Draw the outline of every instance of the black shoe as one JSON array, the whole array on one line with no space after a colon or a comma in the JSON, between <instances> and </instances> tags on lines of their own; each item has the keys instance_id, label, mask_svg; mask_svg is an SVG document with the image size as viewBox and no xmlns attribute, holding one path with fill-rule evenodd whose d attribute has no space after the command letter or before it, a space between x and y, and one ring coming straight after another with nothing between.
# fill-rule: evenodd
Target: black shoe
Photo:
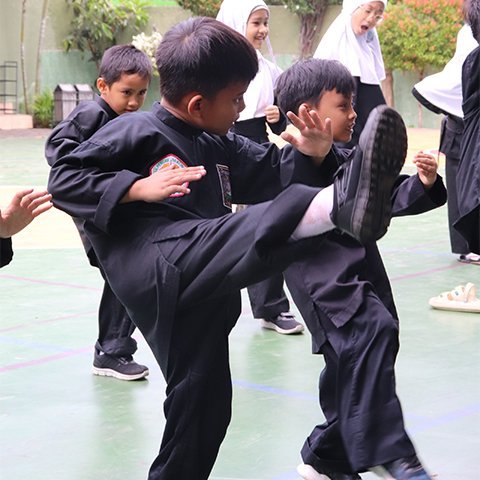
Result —
<instances>
[{"instance_id":1,"label":"black shoe","mask_svg":"<svg viewBox=\"0 0 480 480\"><path fill-rule=\"evenodd\" d=\"M351 474L347 474L330 470L322 469L322 472L315 469L310 465L304 464L300 464L297 468L297 473L305 480L361 480L361 477L357 473Z\"/></svg>"},{"instance_id":2,"label":"black shoe","mask_svg":"<svg viewBox=\"0 0 480 480\"><path fill-rule=\"evenodd\" d=\"M278 333L283 334L297 334L303 332L304 326L296 320L295 316L290 312L283 312L278 315L273 317L262 319L262 327L268 329L274 330Z\"/></svg>"},{"instance_id":3,"label":"black shoe","mask_svg":"<svg viewBox=\"0 0 480 480\"><path fill-rule=\"evenodd\" d=\"M359 143L352 159L340 168L334 181L334 205L331 217L334 224L341 230L351 235L362 243L378 240L386 233L391 217L391 196L392 188L403 166L407 151L407 137L406 128L400 114L387 106L383 105L373 109L360 136Z\"/></svg>"},{"instance_id":4,"label":"black shoe","mask_svg":"<svg viewBox=\"0 0 480 480\"><path fill-rule=\"evenodd\" d=\"M411 457L404 458L393 461L380 466L369 469L380 477L386 480L432 480L432 478L424 469L416 455L412 455Z\"/></svg>"},{"instance_id":5,"label":"black shoe","mask_svg":"<svg viewBox=\"0 0 480 480\"><path fill-rule=\"evenodd\" d=\"M93 366L93 372L95 375L108 376L127 381L141 379L147 376L149 373L148 367L139 364L134 361L132 356L117 357L95 350Z\"/></svg>"}]
</instances>

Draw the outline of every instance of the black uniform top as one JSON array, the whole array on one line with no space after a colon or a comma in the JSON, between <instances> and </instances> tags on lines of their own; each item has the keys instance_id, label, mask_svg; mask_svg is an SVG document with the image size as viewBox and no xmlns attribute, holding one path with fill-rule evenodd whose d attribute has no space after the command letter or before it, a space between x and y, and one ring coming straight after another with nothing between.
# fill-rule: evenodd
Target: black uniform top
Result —
<instances>
[{"instance_id":1,"label":"black uniform top","mask_svg":"<svg viewBox=\"0 0 480 480\"><path fill-rule=\"evenodd\" d=\"M54 128L46 142L45 149L45 154L48 164L52 166L63 157L71 152L83 142L89 138L103 126L118 115L101 97L97 96L94 100L84 101L79 104L70 114L66 119L61 122ZM94 253L90 242L86 236L84 230L84 220L77 217L73 217L74 222L79 232L81 240L87 255L92 265L98 266L98 262Z\"/></svg>"},{"instance_id":2,"label":"black uniform top","mask_svg":"<svg viewBox=\"0 0 480 480\"><path fill-rule=\"evenodd\" d=\"M271 199L281 191L280 170L284 161L289 164L297 161L311 163L310 159L289 146L281 150L274 145L259 145L245 138L232 134L225 136L212 135L192 127L174 116L156 102L150 112L127 113L111 121L71 153L60 158L52 167L50 174L48 188L52 195L55 206L74 216L84 218L104 233L116 228L127 229L128 221L137 218L154 218L156 226L184 219L216 218L230 212L232 203L252 204ZM204 165L208 174L203 179L190 185L191 191L189 195L170 198L160 203L135 202L119 205L119 201L135 181L171 164L181 167ZM295 170L290 166L289 171L292 176Z\"/></svg>"},{"instance_id":3,"label":"black uniform top","mask_svg":"<svg viewBox=\"0 0 480 480\"><path fill-rule=\"evenodd\" d=\"M372 242L362 245L352 237L335 230L327 234L323 242L319 242L313 254L298 262L286 271L287 284L295 302L299 308L312 333L313 351L318 352L325 339L323 330L318 321L317 309L335 325L340 328L355 315L368 292L374 291L395 318L396 312L390 285L376 242ZM422 213L446 203L446 189L440 176L430 190L426 191L417 175L409 176L400 174L392 191L393 216L402 216ZM347 160L351 152L333 147L331 154L327 157L315 176L309 172L303 177L297 172L297 181L314 186L326 186L332 183L337 167Z\"/></svg>"},{"instance_id":4,"label":"black uniform top","mask_svg":"<svg viewBox=\"0 0 480 480\"><path fill-rule=\"evenodd\" d=\"M0 267L2 267L8 264L12 260L13 256L12 243L11 238L0 238Z\"/></svg>"},{"instance_id":5,"label":"black uniform top","mask_svg":"<svg viewBox=\"0 0 480 480\"><path fill-rule=\"evenodd\" d=\"M97 96L94 100L84 101L79 104L71 113L68 117L58 124L52 131L46 142L45 151L47 161L51 167L60 158L70 153L80 144L92 136L97 131L108 122L119 116L101 97Z\"/></svg>"},{"instance_id":6,"label":"black uniform top","mask_svg":"<svg viewBox=\"0 0 480 480\"><path fill-rule=\"evenodd\" d=\"M462 69L462 84L463 102L462 107L464 114L464 128L461 146L461 159L457 176L457 189L459 201L459 212L461 217L455 226L469 243L469 247L472 252L480 254L480 216L479 212L480 206L480 46L467 56Z\"/></svg>"}]
</instances>

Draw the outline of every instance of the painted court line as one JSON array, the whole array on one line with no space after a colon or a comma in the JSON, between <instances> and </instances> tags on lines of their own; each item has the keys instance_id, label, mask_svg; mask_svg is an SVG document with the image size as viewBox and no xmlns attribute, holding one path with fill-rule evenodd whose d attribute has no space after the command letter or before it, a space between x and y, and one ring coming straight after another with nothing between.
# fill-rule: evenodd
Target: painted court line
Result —
<instances>
[{"instance_id":1,"label":"painted court line","mask_svg":"<svg viewBox=\"0 0 480 480\"><path fill-rule=\"evenodd\" d=\"M46 324L64 320L76 318L84 316L96 315L98 313L95 311L90 311L88 312L78 313L56 317L48 319L35 321L30 322L16 325L10 327L0 328L0 333L6 333L34 326Z\"/></svg>"},{"instance_id":2,"label":"painted court line","mask_svg":"<svg viewBox=\"0 0 480 480\"><path fill-rule=\"evenodd\" d=\"M390 282L400 281L412 278L417 278L423 276L428 275L439 272L451 270L464 266L459 262L459 264L449 265L448 266L429 269L423 271L419 271L407 274L394 277L390 277Z\"/></svg>"},{"instance_id":3,"label":"painted court line","mask_svg":"<svg viewBox=\"0 0 480 480\"><path fill-rule=\"evenodd\" d=\"M23 362L19 362L6 365L0 367L0 373L2 373L15 370L29 367L36 366L46 363L59 360L81 354L91 351L92 346L82 348L59 353L57 354L46 356Z\"/></svg>"},{"instance_id":4,"label":"painted court line","mask_svg":"<svg viewBox=\"0 0 480 480\"><path fill-rule=\"evenodd\" d=\"M47 285L67 287L67 288L80 289L95 291L101 291L102 289L98 287L92 287L83 285L64 283L66 282L57 282L45 280L37 279L30 278L13 275L0 274L0 278L2 278L24 282L34 283Z\"/></svg>"}]
</instances>

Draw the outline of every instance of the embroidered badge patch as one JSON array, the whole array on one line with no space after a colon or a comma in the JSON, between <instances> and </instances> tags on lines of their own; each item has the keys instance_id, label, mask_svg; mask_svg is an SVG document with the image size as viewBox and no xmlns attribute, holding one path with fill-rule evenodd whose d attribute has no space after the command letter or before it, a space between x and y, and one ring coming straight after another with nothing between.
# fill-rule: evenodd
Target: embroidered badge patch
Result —
<instances>
[{"instance_id":1,"label":"embroidered badge patch","mask_svg":"<svg viewBox=\"0 0 480 480\"><path fill-rule=\"evenodd\" d=\"M216 166L220 181L222 192L223 202L224 206L231 209L232 207L232 194L231 189L229 168L228 166L217 164Z\"/></svg>"},{"instance_id":2,"label":"embroidered badge patch","mask_svg":"<svg viewBox=\"0 0 480 480\"><path fill-rule=\"evenodd\" d=\"M174 168L187 168L187 164L180 159L180 158L173 154L169 154L159 160L153 164L150 168L150 175L154 174L154 173L159 171L168 167ZM184 195L181 193L174 193L170 195L170 198L178 197ZM189 183L190 182L186 182L181 186L188 187Z\"/></svg>"}]
</instances>

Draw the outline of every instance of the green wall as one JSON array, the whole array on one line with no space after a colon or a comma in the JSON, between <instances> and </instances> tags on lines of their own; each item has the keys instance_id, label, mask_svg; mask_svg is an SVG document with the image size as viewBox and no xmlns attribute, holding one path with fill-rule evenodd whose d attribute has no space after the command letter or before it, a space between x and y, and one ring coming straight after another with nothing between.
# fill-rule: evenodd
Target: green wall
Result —
<instances>
[{"instance_id":1,"label":"green wall","mask_svg":"<svg viewBox=\"0 0 480 480\"><path fill-rule=\"evenodd\" d=\"M87 56L78 51L65 53L62 44L63 40L68 33L71 15L65 0L49 0L48 11L44 40L41 52L40 89L53 89L58 83L86 83L94 85L96 77L96 66L87 60ZM298 58L299 46L299 21L297 16L280 6L271 6L270 36L277 63L284 69ZM0 0L0 66L5 61L17 61L19 65L19 81L18 90L20 105L23 106L23 86L20 65L21 52L20 47L21 0ZM39 39L41 8L43 0L27 0L25 46L26 83L28 87L28 96L32 97L34 90L36 61ZM410 92L416 81L414 75L409 73L395 72L394 78L396 108L401 112L409 126L417 126L417 103ZM161 33L176 23L191 16L188 12L176 6L150 7L150 24L144 31L149 34L154 26ZM317 43L327 27L339 12L339 6L331 6L328 11L324 24L318 34ZM439 127L440 117L424 110L423 123L424 127ZM154 78L144 107L148 109L152 102L158 98L158 79ZM119 40L124 43L131 41L131 33L127 33Z\"/></svg>"}]
</instances>

